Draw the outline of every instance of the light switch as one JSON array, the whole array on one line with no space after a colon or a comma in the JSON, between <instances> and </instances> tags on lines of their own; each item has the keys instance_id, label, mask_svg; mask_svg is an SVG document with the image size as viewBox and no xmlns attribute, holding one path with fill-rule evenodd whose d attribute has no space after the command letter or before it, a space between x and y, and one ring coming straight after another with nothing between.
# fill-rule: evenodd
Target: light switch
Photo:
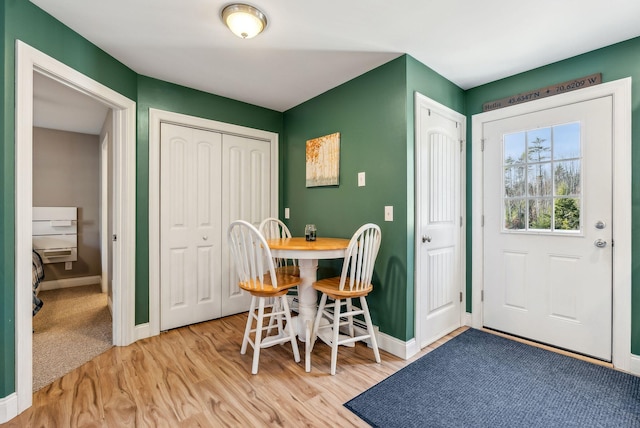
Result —
<instances>
[{"instance_id":1,"label":"light switch","mask_svg":"<svg viewBox=\"0 0 640 428\"><path fill-rule=\"evenodd\" d=\"M384 215L385 218L383 219L386 221L393 221L393 206L385 206Z\"/></svg>"},{"instance_id":2,"label":"light switch","mask_svg":"<svg viewBox=\"0 0 640 428\"><path fill-rule=\"evenodd\" d=\"M358 186L361 187L365 186L365 172L359 172L358 175Z\"/></svg>"},{"instance_id":3,"label":"light switch","mask_svg":"<svg viewBox=\"0 0 640 428\"><path fill-rule=\"evenodd\" d=\"M290 217L290 210L289 208L285 208L284 211L284 217L285 219L289 219Z\"/></svg>"},{"instance_id":4,"label":"light switch","mask_svg":"<svg viewBox=\"0 0 640 428\"><path fill-rule=\"evenodd\" d=\"M65 261L65 270L72 270L72 263L71 261L67 261L66 263Z\"/></svg>"}]
</instances>

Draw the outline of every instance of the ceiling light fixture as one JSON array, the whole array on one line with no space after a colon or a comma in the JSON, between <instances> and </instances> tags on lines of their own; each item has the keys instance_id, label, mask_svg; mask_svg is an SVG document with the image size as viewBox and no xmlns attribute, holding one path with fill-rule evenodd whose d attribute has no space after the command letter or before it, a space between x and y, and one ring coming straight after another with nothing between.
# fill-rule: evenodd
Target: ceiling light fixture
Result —
<instances>
[{"instance_id":1,"label":"ceiling light fixture","mask_svg":"<svg viewBox=\"0 0 640 428\"><path fill-rule=\"evenodd\" d=\"M221 15L223 21L231 31L239 37L246 39L253 38L265 29L267 22L267 17L259 10L251 5L237 3L228 5L222 10Z\"/></svg>"}]
</instances>

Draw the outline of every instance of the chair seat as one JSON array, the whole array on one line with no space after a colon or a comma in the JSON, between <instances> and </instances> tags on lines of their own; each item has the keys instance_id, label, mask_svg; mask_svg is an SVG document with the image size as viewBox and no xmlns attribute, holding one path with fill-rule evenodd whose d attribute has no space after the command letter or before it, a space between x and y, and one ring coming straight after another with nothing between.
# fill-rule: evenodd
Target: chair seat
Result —
<instances>
[{"instance_id":1,"label":"chair seat","mask_svg":"<svg viewBox=\"0 0 640 428\"><path fill-rule=\"evenodd\" d=\"M240 288L248 292L253 295L260 297L276 297L281 296L287 293L289 288L295 287L301 283L301 278L276 272L277 288L274 288L271 283L271 278L269 274L264 274L262 284L251 282L240 282L239 284Z\"/></svg>"},{"instance_id":2,"label":"chair seat","mask_svg":"<svg viewBox=\"0 0 640 428\"><path fill-rule=\"evenodd\" d=\"M330 278L324 279L313 283L313 288L327 295L333 299L341 299L359 297L368 295L373 290L373 286L370 284L357 290L349 290L345 284L345 289L341 290L339 289L341 277L334 277Z\"/></svg>"}]
</instances>

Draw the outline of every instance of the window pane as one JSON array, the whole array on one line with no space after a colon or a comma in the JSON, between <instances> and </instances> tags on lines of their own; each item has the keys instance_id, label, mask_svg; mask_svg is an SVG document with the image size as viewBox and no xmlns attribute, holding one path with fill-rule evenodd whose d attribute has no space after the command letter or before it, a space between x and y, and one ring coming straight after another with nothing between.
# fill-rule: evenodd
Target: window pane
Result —
<instances>
[{"instance_id":1,"label":"window pane","mask_svg":"<svg viewBox=\"0 0 640 428\"><path fill-rule=\"evenodd\" d=\"M504 166L512 165L512 164L525 162L525 155L526 147L525 132L519 132L521 133L508 134L504 135Z\"/></svg>"},{"instance_id":2,"label":"window pane","mask_svg":"<svg viewBox=\"0 0 640 428\"><path fill-rule=\"evenodd\" d=\"M530 164L528 168L528 196L551 196L552 185L551 174L551 163L542 163L540 164Z\"/></svg>"},{"instance_id":3,"label":"window pane","mask_svg":"<svg viewBox=\"0 0 640 428\"><path fill-rule=\"evenodd\" d=\"M580 145L580 123L576 122L574 123L564 124L553 127L553 155L554 159L579 158L581 154Z\"/></svg>"},{"instance_id":4,"label":"window pane","mask_svg":"<svg viewBox=\"0 0 640 428\"><path fill-rule=\"evenodd\" d=\"M505 200L505 229L512 230L520 230L525 228L526 201L518 199L519 200Z\"/></svg>"},{"instance_id":5,"label":"window pane","mask_svg":"<svg viewBox=\"0 0 640 428\"><path fill-rule=\"evenodd\" d=\"M527 146L528 160L531 162L538 162L551 159L551 128L543 128L530 131L527 132Z\"/></svg>"},{"instance_id":6,"label":"window pane","mask_svg":"<svg viewBox=\"0 0 640 428\"><path fill-rule=\"evenodd\" d=\"M580 168L581 164L581 160L575 160L571 161L555 162L555 195L560 196L571 196L580 195L581 191L581 172Z\"/></svg>"},{"instance_id":7,"label":"window pane","mask_svg":"<svg viewBox=\"0 0 640 428\"><path fill-rule=\"evenodd\" d=\"M554 215L555 229L560 230L580 230L580 200L577 198L556 198L555 200Z\"/></svg>"},{"instance_id":8,"label":"window pane","mask_svg":"<svg viewBox=\"0 0 640 428\"><path fill-rule=\"evenodd\" d=\"M525 166L515 166L513 167L505 167L504 186L504 196L509 197L525 196L525 183L526 181Z\"/></svg>"},{"instance_id":9,"label":"window pane","mask_svg":"<svg viewBox=\"0 0 640 428\"><path fill-rule=\"evenodd\" d=\"M552 201L549 199L533 199L529 201L529 229L546 230L551 230L551 209Z\"/></svg>"}]
</instances>

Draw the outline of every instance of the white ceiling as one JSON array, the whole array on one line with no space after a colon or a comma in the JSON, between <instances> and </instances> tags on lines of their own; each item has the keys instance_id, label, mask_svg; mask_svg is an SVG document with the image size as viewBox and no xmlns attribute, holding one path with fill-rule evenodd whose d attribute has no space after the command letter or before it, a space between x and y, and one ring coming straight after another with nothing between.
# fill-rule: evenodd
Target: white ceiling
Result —
<instances>
[{"instance_id":1,"label":"white ceiling","mask_svg":"<svg viewBox=\"0 0 640 428\"><path fill-rule=\"evenodd\" d=\"M221 22L220 11L230 1L217 0L30 0L137 73L279 111L284 111L405 53L410 55L464 89L470 88L640 35L640 0L538 0L534 1L494 0L475 1L471 0L324 0L320 1L252 0L269 18L265 32L253 39L243 40L232 34Z\"/></svg>"}]
</instances>

